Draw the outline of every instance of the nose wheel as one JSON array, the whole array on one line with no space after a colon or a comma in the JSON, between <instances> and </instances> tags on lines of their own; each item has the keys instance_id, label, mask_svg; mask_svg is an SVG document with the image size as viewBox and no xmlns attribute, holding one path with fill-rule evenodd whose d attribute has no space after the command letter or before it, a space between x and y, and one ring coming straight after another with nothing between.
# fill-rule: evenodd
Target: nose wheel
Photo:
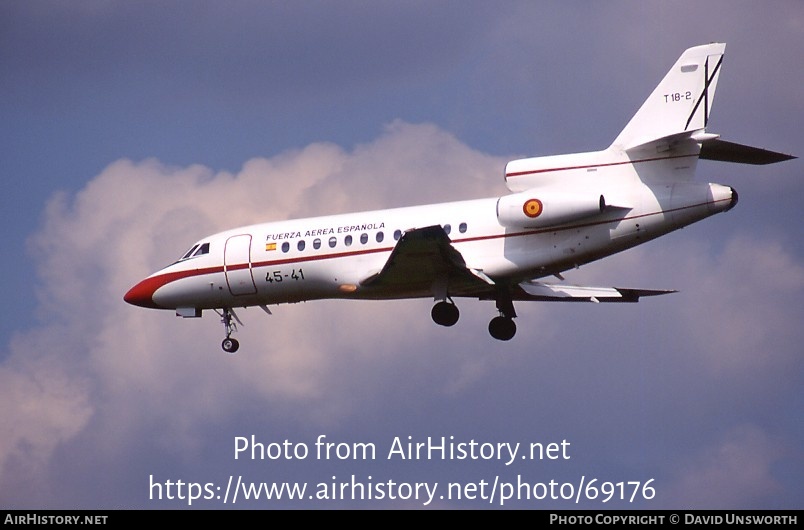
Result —
<instances>
[{"instance_id":1,"label":"nose wheel","mask_svg":"<svg viewBox=\"0 0 804 530\"><path fill-rule=\"evenodd\" d=\"M236 339L230 338L225 338L222 342L222 349L228 353L232 354L236 352L239 348L239 343Z\"/></svg>"},{"instance_id":2,"label":"nose wheel","mask_svg":"<svg viewBox=\"0 0 804 530\"><path fill-rule=\"evenodd\" d=\"M215 310L221 317L221 321L224 325L226 337L221 344L222 349L227 353L234 354L239 348L239 341L231 337L231 334L237 330L237 326L236 322L242 324L232 308L223 308L221 311Z\"/></svg>"}]
</instances>

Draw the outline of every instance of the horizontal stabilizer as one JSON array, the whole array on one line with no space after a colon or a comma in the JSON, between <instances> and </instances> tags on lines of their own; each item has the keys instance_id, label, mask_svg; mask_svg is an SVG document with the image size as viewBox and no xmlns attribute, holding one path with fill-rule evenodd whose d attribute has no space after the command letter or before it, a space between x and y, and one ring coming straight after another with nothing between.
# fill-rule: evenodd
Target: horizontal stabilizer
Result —
<instances>
[{"instance_id":1,"label":"horizontal stabilizer","mask_svg":"<svg viewBox=\"0 0 804 530\"><path fill-rule=\"evenodd\" d=\"M528 281L518 284L526 296L520 298L524 300L545 301L588 302L638 302L640 297L661 295L677 292L673 290L653 290L606 287L594 287L543 283L536 281Z\"/></svg>"},{"instance_id":2,"label":"horizontal stabilizer","mask_svg":"<svg viewBox=\"0 0 804 530\"><path fill-rule=\"evenodd\" d=\"M700 154L700 159L730 162L757 165L762 165L780 162L797 158L795 156L754 147L731 142L724 141L719 139L711 139L702 143Z\"/></svg>"}]
</instances>

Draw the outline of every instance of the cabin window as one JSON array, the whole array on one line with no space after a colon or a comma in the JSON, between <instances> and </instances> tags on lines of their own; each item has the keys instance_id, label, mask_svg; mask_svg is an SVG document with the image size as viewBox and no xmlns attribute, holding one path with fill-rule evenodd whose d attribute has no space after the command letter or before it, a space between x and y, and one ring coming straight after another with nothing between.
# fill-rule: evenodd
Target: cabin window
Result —
<instances>
[{"instance_id":1,"label":"cabin window","mask_svg":"<svg viewBox=\"0 0 804 530\"><path fill-rule=\"evenodd\" d=\"M313 245L314 249L319 249L321 245L321 241L320 238L316 238L313 242Z\"/></svg>"},{"instance_id":2,"label":"cabin window","mask_svg":"<svg viewBox=\"0 0 804 530\"><path fill-rule=\"evenodd\" d=\"M303 251L305 248L305 241L303 240L299 240L297 247L298 251Z\"/></svg>"},{"instance_id":3,"label":"cabin window","mask_svg":"<svg viewBox=\"0 0 804 530\"><path fill-rule=\"evenodd\" d=\"M377 232L376 237L376 241L379 243L383 241L384 237L384 233L382 232Z\"/></svg>"},{"instance_id":4,"label":"cabin window","mask_svg":"<svg viewBox=\"0 0 804 530\"><path fill-rule=\"evenodd\" d=\"M329 238L329 239L328 243L330 248L334 248L336 246L337 242L337 238L333 236L334 237Z\"/></svg>"},{"instance_id":5,"label":"cabin window","mask_svg":"<svg viewBox=\"0 0 804 530\"><path fill-rule=\"evenodd\" d=\"M451 231L451 225L449 224L445 224L443 227L445 233L449 235Z\"/></svg>"},{"instance_id":6,"label":"cabin window","mask_svg":"<svg viewBox=\"0 0 804 530\"><path fill-rule=\"evenodd\" d=\"M366 244L368 240L368 234L364 233L360 235L360 241L362 244Z\"/></svg>"},{"instance_id":7,"label":"cabin window","mask_svg":"<svg viewBox=\"0 0 804 530\"><path fill-rule=\"evenodd\" d=\"M351 235L347 235L346 237L345 235L344 242L345 246L349 246L353 243L352 242L353 239Z\"/></svg>"},{"instance_id":8,"label":"cabin window","mask_svg":"<svg viewBox=\"0 0 804 530\"><path fill-rule=\"evenodd\" d=\"M282 247L281 247L283 252L286 253L289 251L290 246L289 242L285 241L287 242L283 242Z\"/></svg>"},{"instance_id":9,"label":"cabin window","mask_svg":"<svg viewBox=\"0 0 804 530\"><path fill-rule=\"evenodd\" d=\"M394 240L398 241L401 237L402 233L401 230L398 229L394 231Z\"/></svg>"},{"instance_id":10,"label":"cabin window","mask_svg":"<svg viewBox=\"0 0 804 530\"><path fill-rule=\"evenodd\" d=\"M465 233L467 230L467 224L466 222L462 222L459 226L459 232L461 233Z\"/></svg>"}]
</instances>

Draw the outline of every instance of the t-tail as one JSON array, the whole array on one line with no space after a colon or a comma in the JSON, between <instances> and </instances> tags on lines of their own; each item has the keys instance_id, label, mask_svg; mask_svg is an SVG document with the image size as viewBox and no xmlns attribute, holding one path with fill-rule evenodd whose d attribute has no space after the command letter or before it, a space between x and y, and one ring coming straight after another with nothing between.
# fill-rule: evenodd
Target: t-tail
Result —
<instances>
[{"instance_id":1,"label":"t-tail","mask_svg":"<svg viewBox=\"0 0 804 530\"><path fill-rule=\"evenodd\" d=\"M593 170L600 177L619 175L625 166L631 166L638 179L644 182L683 182L693 179L697 159L703 159L750 164L768 164L793 159L794 156L722 140L719 135L706 131L719 78L722 71L725 43L711 43L690 48L684 51L650 95L608 148L601 151L513 160L507 164L505 171L506 184L511 191L520 192L534 188L566 183L568 178L578 178Z\"/></svg>"},{"instance_id":2,"label":"t-tail","mask_svg":"<svg viewBox=\"0 0 804 530\"><path fill-rule=\"evenodd\" d=\"M612 144L613 148L625 151L647 147L653 143L694 138L706 139L702 135L707 125L721 69L725 47L724 43L714 43L690 48L683 53L633 117Z\"/></svg>"},{"instance_id":3,"label":"t-tail","mask_svg":"<svg viewBox=\"0 0 804 530\"><path fill-rule=\"evenodd\" d=\"M689 48L683 53L639 110L613 142L611 148L628 152L654 150L658 152L667 151L685 142L699 143L699 158L704 159L751 164L768 164L796 158L789 155L721 140L717 134L706 133L706 130L723 62L725 43L712 43Z\"/></svg>"}]
</instances>

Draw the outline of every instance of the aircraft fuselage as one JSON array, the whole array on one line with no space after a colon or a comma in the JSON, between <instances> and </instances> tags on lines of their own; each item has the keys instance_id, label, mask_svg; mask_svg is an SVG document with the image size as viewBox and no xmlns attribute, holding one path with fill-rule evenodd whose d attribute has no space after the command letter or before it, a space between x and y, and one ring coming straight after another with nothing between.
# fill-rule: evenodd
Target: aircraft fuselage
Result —
<instances>
[{"instance_id":1,"label":"aircraft fuselage","mask_svg":"<svg viewBox=\"0 0 804 530\"><path fill-rule=\"evenodd\" d=\"M542 227L516 228L502 226L498 219L498 197L257 224L215 234L196 243L210 245L208 253L178 261L151 275L129 291L126 300L137 305L167 309L188 308L205 309L279 304L329 298L360 299L388 299L433 296L431 282L406 284L389 290L362 284L364 280L382 269L400 236L408 230L434 225L443 226L453 244L467 262L502 286L552 275L630 248L731 207L736 197L729 187L688 182L645 184L636 178L618 187L608 176L594 175L579 179L578 189L594 188L607 201L604 210L576 221ZM450 296L474 296L471 287L464 292L449 290ZM598 168L597 172L623 172L623 168ZM538 198L538 190L530 194Z\"/></svg>"},{"instance_id":2,"label":"aircraft fuselage","mask_svg":"<svg viewBox=\"0 0 804 530\"><path fill-rule=\"evenodd\" d=\"M453 297L469 297L495 301L499 315L490 320L489 333L498 340L510 340L516 332L514 301L635 302L641 297L666 294L674 291L568 285L563 282L562 272L630 248L735 206L737 194L731 187L692 181L699 158L751 164L775 163L796 157L721 140L706 130L726 45L713 43L686 49L608 148L598 151L519 159L508 162L504 175L509 193L491 198L255 224L215 234L196 243L181 259L134 285L123 298L131 304L158 309L174 309L182 317L198 317L207 308L220 313L226 330L223 349L231 354L239 345L230 335L236 329L234 307L274 305L320 299L391 299L432 297L436 302L431 311L433 322L452 327L460 317ZM561 283L541 281L555 275Z\"/></svg>"}]
</instances>

